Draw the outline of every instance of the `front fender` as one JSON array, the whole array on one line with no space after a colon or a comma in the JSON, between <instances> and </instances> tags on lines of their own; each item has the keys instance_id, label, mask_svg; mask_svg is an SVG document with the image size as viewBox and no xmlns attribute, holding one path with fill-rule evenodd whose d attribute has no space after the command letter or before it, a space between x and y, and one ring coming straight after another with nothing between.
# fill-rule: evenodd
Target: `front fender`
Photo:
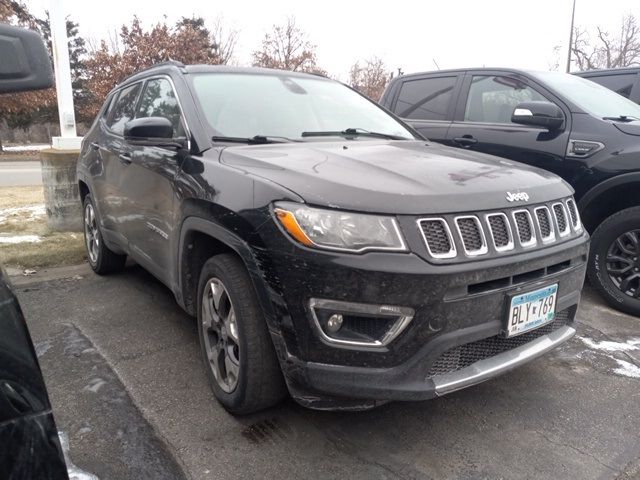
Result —
<instances>
[{"instance_id":1,"label":"front fender","mask_svg":"<svg viewBox=\"0 0 640 480\"><path fill-rule=\"evenodd\" d=\"M278 317L274 307L274 302L280 296L272 290L265 280L264 266L256 247L252 247L243 239L223 226L212 221L199 217L191 216L184 219L182 223L179 242L178 276L178 287L176 293L176 299L183 308L192 315L196 314L195 308L186 301L187 286L185 280L191 273L185 271L187 262L188 250L187 240L190 233L197 232L204 234L214 239L230 249L238 255L247 269L269 328L273 333L279 333Z\"/></svg>"}]
</instances>

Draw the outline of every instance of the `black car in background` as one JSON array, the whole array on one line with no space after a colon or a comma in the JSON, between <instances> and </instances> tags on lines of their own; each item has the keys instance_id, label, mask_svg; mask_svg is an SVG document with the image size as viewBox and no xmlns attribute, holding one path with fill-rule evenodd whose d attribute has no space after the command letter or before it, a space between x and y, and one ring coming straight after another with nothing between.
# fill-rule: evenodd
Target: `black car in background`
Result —
<instances>
[{"instance_id":1,"label":"black car in background","mask_svg":"<svg viewBox=\"0 0 640 480\"><path fill-rule=\"evenodd\" d=\"M625 68L603 69L579 72L573 72L574 75L591 80L635 102L640 104L640 67L623 67Z\"/></svg>"},{"instance_id":2,"label":"black car in background","mask_svg":"<svg viewBox=\"0 0 640 480\"><path fill-rule=\"evenodd\" d=\"M0 475L1 479L67 479L67 470L47 391L24 317L4 270L0 269Z\"/></svg>"},{"instance_id":3,"label":"black car in background","mask_svg":"<svg viewBox=\"0 0 640 480\"><path fill-rule=\"evenodd\" d=\"M592 238L588 275L592 283L613 307L640 316L640 106L602 86L577 76L555 72L534 72L510 69L490 68L426 72L401 76L391 80L379 103L403 119L431 140L469 151L488 153L542 168L558 174L573 186L582 219ZM634 98L638 91L637 75L633 73L631 87L625 82L620 86Z\"/></svg>"},{"instance_id":4,"label":"black car in background","mask_svg":"<svg viewBox=\"0 0 640 480\"><path fill-rule=\"evenodd\" d=\"M322 76L277 70L200 65L188 66L172 61L135 74L112 90L84 140L77 171L84 212L86 244L90 266L100 275L122 269L128 255L172 289L178 303L197 320L202 357L215 396L229 411L243 415L274 404L288 391L302 405L320 409L364 409L392 400L424 400L459 390L511 369L567 341L575 332L573 324L586 267L589 239L580 222L569 184L550 172L495 157L445 147L422 139L415 131L376 104L346 86Z\"/></svg>"}]
</instances>

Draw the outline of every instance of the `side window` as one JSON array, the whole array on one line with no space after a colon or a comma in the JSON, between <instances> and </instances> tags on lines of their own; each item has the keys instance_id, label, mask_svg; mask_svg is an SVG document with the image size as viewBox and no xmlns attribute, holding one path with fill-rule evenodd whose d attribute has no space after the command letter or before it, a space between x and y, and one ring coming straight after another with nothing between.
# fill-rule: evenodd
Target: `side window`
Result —
<instances>
[{"instance_id":1,"label":"side window","mask_svg":"<svg viewBox=\"0 0 640 480\"><path fill-rule=\"evenodd\" d=\"M446 120L446 116L452 99L453 92L457 77L455 76L439 77L414 80L410 80L403 82L395 108L395 113L402 118L426 120Z\"/></svg>"},{"instance_id":2,"label":"side window","mask_svg":"<svg viewBox=\"0 0 640 480\"><path fill-rule=\"evenodd\" d=\"M105 103L106 103L101 117L102 118L106 120L109 116L111 112L113 106L117 97L117 93L115 93L109 97L108 98Z\"/></svg>"},{"instance_id":3,"label":"side window","mask_svg":"<svg viewBox=\"0 0 640 480\"><path fill-rule=\"evenodd\" d=\"M181 120L181 114L178 102L174 91L170 82L166 78L151 79L147 82L136 114L136 118L149 117L164 117L172 122L174 130L174 137L185 137L185 132Z\"/></svg>"},{"instance_id":4,"label":"side window","mask_svg":"<svg viewBox=\"0 0 640 480\"><path fill-rule=\"evenodd\" d=\"M466 105L464 120L472 122L497 123L511 123L511 116L518 103L529 101L547 101L543 96L516 78L504 76L473 76Z\"/></svg>"},{"instance_id":5,"label":"side window","mask_svg":"<svg viewBox=\"0 0 640 480\"><path fill-rule=\"evenodd\" d=\"M638 76L637 74L626 74L622 75L612 75L597 77L584 77L595 82L628 98L630 97L632 88Z\"/></svg>"},{"instance_id":6,"label":"side window","mask_svg":"<svg viewBox=\"0 0 640 480\"><path fill-rule=\"evenodd\" d=\"M111 130L118 134L122 135L124 131L124 125L129 121L134 118L134 115L136 104L141 87L141 83L137 83L125 88L121 91L116 102L110 110L112 111L107 122L107 124Z\"/></svg>"}]
</instances>

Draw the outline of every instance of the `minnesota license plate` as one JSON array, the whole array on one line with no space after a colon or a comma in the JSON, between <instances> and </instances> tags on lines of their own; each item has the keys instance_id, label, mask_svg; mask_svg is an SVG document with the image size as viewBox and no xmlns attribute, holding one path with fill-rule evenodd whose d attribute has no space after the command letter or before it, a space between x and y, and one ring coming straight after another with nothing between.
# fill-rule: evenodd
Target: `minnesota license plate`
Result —
<instances>
[{"instance_id":1,"label":"minnesota license plate","mask_svg":"<svg viewBox=\"0 0 640 480\"><path fill-rule=\"evenodd\" d=\"M555 311L558 287L558 283L534 291L514 296L511 299L510 309L508 314L506 336L509 337L521 334L541 326L553 320L555 315Z\"/></svg>"}]
</instances>

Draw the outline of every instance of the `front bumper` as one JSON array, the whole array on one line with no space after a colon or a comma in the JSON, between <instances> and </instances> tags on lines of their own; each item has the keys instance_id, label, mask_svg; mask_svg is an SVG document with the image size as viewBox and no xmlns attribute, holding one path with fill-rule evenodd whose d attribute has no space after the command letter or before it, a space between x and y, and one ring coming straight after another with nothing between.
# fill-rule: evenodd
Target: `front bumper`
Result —
<instances>
[{"instance_id":1,"label":"front bumper","mask_svg":"<svg viewBox=\"0 0 640 480\"><path fill-rule=\"evenodd\" d=\"M305 370L308 389L304 392L299 386L293 393L295 398L301 403L309 407L326 408L354 405L359 405L364 408L378 405L391 400L402 400L417 401L430 399L460 390L488 380L520 366L550 351L573 337L576 331L572 326L564 326L553 332L540 337L528 343L484 360L479 361L468 367L451 373L429 378L409 374L406 368L378 369L354 368L339 366L308 363L301 367Z\"/></svg>"},{"instance_id":2,"label":"front bumper","mask_svg":"<svg viewBox=\"0 0 640 480\"><path fill-rule=\"evenodd\" d=\"M290 392L298 402L313 408L367 408L392 400L424 400L455 391L491 378L531 360L566 341L575 333L573 322L584 279L588 249L587 234L573 240L538 251L506 258L476 261L455 265L433 265L411 254L372 253L358 256L311 251L297 246L269 245L270 258L260 258L275 314L268 318L271 333ZM309 309L310 298L323 298L351 302L394 305L413 308L415 317L400 336L382 349L348 348L327 344L318 331ZM562 323L554 322L552 330L542 328L525 343L511 345L495 354L470 364L464 363L450 371L432 372L439 359L461 346L473 346L474 342L491 341L501 345L509 295L533 290L554 283L559 285L556 313L562 313Z\"/></svg>"}]
</instances>

